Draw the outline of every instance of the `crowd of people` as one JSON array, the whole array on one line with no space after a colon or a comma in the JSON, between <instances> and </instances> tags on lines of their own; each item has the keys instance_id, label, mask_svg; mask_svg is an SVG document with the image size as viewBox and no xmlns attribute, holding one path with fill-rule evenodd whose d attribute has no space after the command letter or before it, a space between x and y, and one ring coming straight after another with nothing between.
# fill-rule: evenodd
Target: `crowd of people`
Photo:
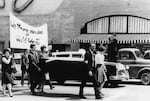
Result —
<instances>
[{"instance_id":1,"label":"crowd of people","mask_svg":"<svg viewBox=\"0 0 150 101\"><path fill-rule=\"evenodd\" d=\"M21 85L24 86L25 74L27 74L28 80L28 85L30 85L30 89L32 94L34 95L36 94L35 89L39 89L39 90L42 94L44 91L44 86L46 79L45 74L48 72L45 69L44 65L43 65L45 61L44 60L46 57L51 56L51 46L48 52L45 46L41 46L41 51L39 54L36 50L36 46L35 44L31 44L30 46L30 50L26 49L24 51L21 57L21 69L22 73L21 78ZM1 68L2 74L2 93L4 96L8 96L13 97L12 89L12 85L15 85L14 80L12 73L16 72L15 63L13 55L12 56L11 51L8 47L7 49L5 49L2 55L2 70ZM50 78L49 81L50 89L52 89L55 87L52 84ZM9 94L6 94L6 89L8 89Z\"/></svg>"},{"instance_id":2,"label":"crowd of people","mask_svg":"<svg viewBox=\"0 0 150 101\"><path fill-rule=\"evenodd\" d=\"M30 90L33 95L36 95L35 89L39 89L39 90L42 94L44 91L44 86L46 79L45 75L47 72L44 66L45 62L45 58L51 56L51 48L52 50L51 46L48 52L45 45L41 47L41 51L39 54L36 50L36 46L35 44L31 44L30 46L30 50L26 49L24 51L21 58L21 68L22 72L21 79L21 85L24 86L24 80L25 74L27 74L28 80L28 85L30 85ZM94 89L95 93L95 98L98 99L102 99L104 96L103 92L102 94L102 89L104 85L107 80L107 78L106 74L107 70L104 63L105 56L104 55L106 49L105 47L101 45L96 48L96 44L90 44L90 46L88 50L86 52L84 57L84 61L87 65L87 66L89 73L89 77L90 77L93 84ZM8 48L4 50L2 57L2 81L3 95L6 96L6 87L8 90L10 98L11 97L13 97L12 88L13 83L14 85L14 81L12 76L12 72L15 72L14 68L13 68L15 64L13 56L11 54L11 50ZM117 41L115 37L115 35L114 35L109 38L110 43L108 47L108 61L114 62L116 61L117 45ZM83 79L81 83L79 93L79 97L84 99L86 98L83 93L84 93L83 90L85 86L87 81ZM49 83L50 89L53 89L54 87L52 84L50 79L49 78Z\"/></svg>"}]
</instances>

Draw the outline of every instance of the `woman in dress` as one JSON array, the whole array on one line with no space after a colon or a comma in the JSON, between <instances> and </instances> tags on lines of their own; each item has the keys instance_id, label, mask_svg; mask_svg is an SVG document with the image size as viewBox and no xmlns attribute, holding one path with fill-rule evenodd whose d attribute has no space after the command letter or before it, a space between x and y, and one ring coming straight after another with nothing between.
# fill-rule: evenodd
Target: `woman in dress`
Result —
<instances>
[{"instance_id":1,"label":"woman in dress","mask_svg":"<svg viewBox=\"0 0 150 101\"><path fill-rule=\"evenodd\" d=\"M97 77L98 84L100 93L102 93L99 95L103 96L102 92L101 91L104 85L107 80L107 77L105 72L107 71L105 65L104 64L104 60L105 56L104 58L105 47L104 46L100 46L99 48L98 46L97 52L95 56L95 61L97 73L98 76Z\"/></svg>"},{"instance_id":2,"label":"woman in dress","mask_svg":"<svg viewBox=\"0 0 150 101\"><path fill-rule=\"evenodd\" d=\"M11 65L12 67L12 56L10 54L10 50L6 49L5 49L3 54L4 54L2 57L2 81L3 91L3 95L7 96L5 95L7 95L5 89L6 91L6 86L8 88L9 96L12 97L13 97L12 90L12 85L11 84L13 80L12 75L11 77L12 70Z\"/></svg>"}]
</instances>

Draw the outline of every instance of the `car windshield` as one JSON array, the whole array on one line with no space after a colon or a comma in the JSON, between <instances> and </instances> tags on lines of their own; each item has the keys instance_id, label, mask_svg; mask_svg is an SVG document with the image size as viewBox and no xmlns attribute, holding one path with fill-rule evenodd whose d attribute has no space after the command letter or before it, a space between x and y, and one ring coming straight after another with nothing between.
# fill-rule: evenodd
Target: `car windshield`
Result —
<instances>
[{"instance_id":1,"label":"car windshield","mask_svg":"<svg viewBox=\"0 0 150 101\"><path fill-rule=\"evenodd\" d=\"M135 51L136 56L139 58L144 58L143 54L139 51Z\"/></svg>"}]
</instances>

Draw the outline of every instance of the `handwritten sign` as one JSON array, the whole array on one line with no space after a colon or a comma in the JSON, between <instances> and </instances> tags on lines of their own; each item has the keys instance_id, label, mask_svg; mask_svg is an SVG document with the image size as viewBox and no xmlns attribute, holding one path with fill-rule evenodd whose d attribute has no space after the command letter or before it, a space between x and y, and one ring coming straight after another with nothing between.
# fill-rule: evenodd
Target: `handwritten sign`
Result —
<instances>
[{"instance_id":1,"label":"handwritten sign","mask_svg":"<svg viewBox=\"0 0 150 101\"><path fill-rule=\"evenodd\" d=\"M10 15L10 46L11 48L24 49L28 49L30 48L30 44L34 43L35 45L36 43L37 50L40 50L40 47L44 45L47 47L48 47L48 39L47 24L45 24L39 27L33 27L25 23L16 17L11 14Z\"/></svg>"}]
</instances>

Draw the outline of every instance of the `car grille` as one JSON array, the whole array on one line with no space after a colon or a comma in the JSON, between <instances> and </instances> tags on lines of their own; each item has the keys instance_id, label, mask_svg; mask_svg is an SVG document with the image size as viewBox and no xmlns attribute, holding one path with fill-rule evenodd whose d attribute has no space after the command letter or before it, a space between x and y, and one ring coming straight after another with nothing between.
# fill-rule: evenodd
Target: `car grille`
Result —
<instances>
[{"instance_id":1,"label":"car grille","mask_svg":"<svg viewBox=\"0 0 150 101\"><path fill-rule=\"evenodd\" d=\"M107 74L109 76L115 76L116 74L116 66L108 65L106 65L107 71L106 75Z\"/></svg>"},{"instance_id":2,"label":"car grille","mask_svg":"<svg viewBox=\"0 0 150 101\"><path fill-rule=\"evenodd\" d=\"M125 70L120 70L119 72L118 70L118 75L121 75L126 74Z\"/></svg>"}]
</instances>

